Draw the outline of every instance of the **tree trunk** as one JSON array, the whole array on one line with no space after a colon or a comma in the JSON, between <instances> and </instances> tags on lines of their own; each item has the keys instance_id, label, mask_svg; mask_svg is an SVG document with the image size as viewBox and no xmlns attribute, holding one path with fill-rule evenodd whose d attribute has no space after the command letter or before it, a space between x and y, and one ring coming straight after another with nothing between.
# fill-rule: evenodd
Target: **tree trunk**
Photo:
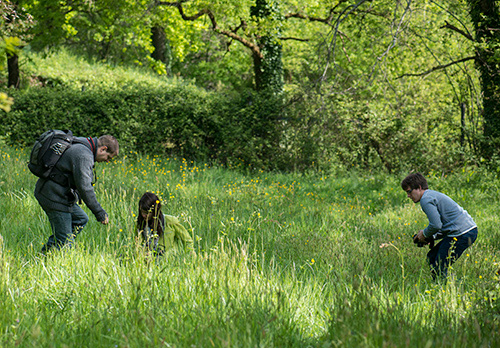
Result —
<instances>
[{"instance_id":1,"label":"tree trunk","mask_svg":"<svg viewBox=\"0 0 500 348\"><path fill-rule=\"evenodd\" d=\"M155 60L165 63L166 58L165 54L166 50L166 36L165 32L163 28L159 26L154 26L151 30L151 36L153 47L155 48L151 55Z\"/></svg>"},{"instance_id":2,"label":"tree trunk","mask_svg":"<svg viewBox=\"0 0 500 348\"><path fill-rule=\"evenodd\" d=\"M166 37L166 34L164 28L156 25L157 26L152 27L151 32L151 37L154 50L151 55L152 58L165 64L165 67L168 75L172 74L171 73L171 51L170 47L169 42Z\"/></svg>"},{"instance_id":3,"label":"tree trunk","mask_svg":"<svg viewBox=\"0 0 500 348\"><path fill-rule=\"evenodd\" d=\"M261 90L262 86L262 58L257 54L253 54L253 64L255 79L255 86L256 90Z\"/></svg>"},{"instance_id":4,"label":"tree trunk","mask_svg":"<svg viewBox=\"0 0 500 348\"><path fill-rule=\"evenodd\" d=\"M495 51L500 44L500 38L498 35L500 28L500 15L498 2L491 0L469 0L470 15L475 28L475 40L479 44L476 49L476 66L480 73L483 96L483 101L484 135L487 140L483 146L484 155L489 159L497 151L500 140L500 58L495 56Z\"/></svg>"},{"instance_id":5,"label":"tree trunk","mask_svg":"<svg viewBox=\"0 0 500 348\"><path fill-rule=\"evenodd\" d=\"M20 84L20 76L19 69L18 58L17 54L11 53L7 53L8 71L8 87L13 87L17 89L19 88Z\"/></svg>"},{"instance_id":6,"label":"tree trunk","mask_svg":"<svg viewBox=\"0 0 500 348\"><path fill-rule=\"evenodd\" d=\"M284 81L283 80L282 45L279 41L279 30L275 30L276 34L270 35L263 35L259 40L259 45L261 50L262 58L254 54L253 56L254 62L255 82L257 91L269 89L276 93L281 93L283 90ZM275 17L277 10L273 5L268 3L268 0L256 0L256 5L251 7L251 14L259 18Z\"/></svg>"},{"instance_id":7,"label":"tree trunk","mask_svg":"<svg viewBox=\"0 0 500 348\"><path fill-rule=\"evenodd\" d=\"M260 41L263 58L254 55L254 65L256 89L260 91L261 90L270 89L277 93L281 93L283 90L284 81L283 80L282 45L278 42L273 42L271 38L267 37L263 37Z\"/></svg>"}]
</instances>

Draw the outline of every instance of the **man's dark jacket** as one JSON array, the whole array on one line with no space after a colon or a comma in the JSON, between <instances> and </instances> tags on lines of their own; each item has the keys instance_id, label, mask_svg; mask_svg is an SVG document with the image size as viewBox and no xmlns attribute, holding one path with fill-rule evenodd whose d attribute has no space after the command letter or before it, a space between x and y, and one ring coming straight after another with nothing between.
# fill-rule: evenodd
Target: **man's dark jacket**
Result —
<instances>
[{"instance_id":1,"label":"man's dark jacket","mask_svg":"<svg viewBox=\"0 0 500 348\"><path fill-rule=\"evenodd\" d=\"M93 179L93 169L97 152L97 138L76 138L71 147L65 151L56 165L57 169L68 176L71 185L61 185L51 180L41 178L37 181L34 193L39 203L44 209L61 211L66 212L71 212L78 199L78 195L92 212L99 222L104 221L107 215L105 210L101 206L97 200L92 183ZM79 193L77 195L71 194L70 186Z\"/></svg>"}]
</instances>

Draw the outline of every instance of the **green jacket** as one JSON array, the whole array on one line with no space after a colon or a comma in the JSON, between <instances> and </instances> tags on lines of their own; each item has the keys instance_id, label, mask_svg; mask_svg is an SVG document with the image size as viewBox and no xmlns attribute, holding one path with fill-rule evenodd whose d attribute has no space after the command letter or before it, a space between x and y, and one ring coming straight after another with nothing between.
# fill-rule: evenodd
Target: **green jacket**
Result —
<instances>
[{"instance_id":1,"label":"green jacket","mask_svg":"<svg viewBox=\"0 0 500 348\"><path fill-rule=\"evenodd\" d=\"M165 252L178 251L193 250L193 241L191 236L185 228L185 227L181 225L179 221L176 217L163 214L164 218L163 235L154 239L149 245L154 249L160 252L164 250ZM137 231L146 239L150 238L153 234L149 226L146 226L144 231Z\"/></svg>"}]
</instances>

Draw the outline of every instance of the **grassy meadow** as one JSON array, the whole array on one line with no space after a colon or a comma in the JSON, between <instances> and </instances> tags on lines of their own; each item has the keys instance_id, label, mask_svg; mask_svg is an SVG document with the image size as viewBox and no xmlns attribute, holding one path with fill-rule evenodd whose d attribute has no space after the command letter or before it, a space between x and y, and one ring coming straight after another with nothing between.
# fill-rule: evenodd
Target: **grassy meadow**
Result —
<instances>
[{"instance_id":1,"label":"grassy meadow","mask_svg":"<svg viewBox=\"0 0 500 348\"><path fill-rule=\"evenodd\" d=\"M474 217L479 229L478 240L453 267L451 280L446 283L433 283L425 261L426 248L418 248L412 244L411 235L426 226L427 218L420 208L409 200L399 186L404 175L363 174L351 172L314 172L299 174L260 173L246 174L244 163L232 169L175 158L148 157L126 152L110 164L96 163L97 181L95 187L99 200L110 216L110 225L101 225L87 209L90 219L73 249L42 256L37 253L50 234L49 222L32 194L36 179L27 169L28 150L0 146L0 235L0 347L297 347L492 347L500 345L500 318L498 265L500 240L499 223L500 182L496 174L472 168L449 174L433 173L427 176L431 188L447 193ZM169 255L155 262L148 262L136 240L133 230L139 197L146 191L153 191L161 197L165 213L177 216L193 235L196 253Z\"/></svg>"}]
</instances>

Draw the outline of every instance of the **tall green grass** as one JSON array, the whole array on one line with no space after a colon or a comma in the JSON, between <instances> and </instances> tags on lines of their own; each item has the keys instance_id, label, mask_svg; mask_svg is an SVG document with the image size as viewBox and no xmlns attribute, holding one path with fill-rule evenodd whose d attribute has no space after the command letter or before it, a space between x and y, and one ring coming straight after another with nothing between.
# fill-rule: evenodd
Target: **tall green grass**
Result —
<instances>
[{"instance_id":1,"label":"tall green grass","mask_svg":"<svg viewBox=\"0 0 500 348\"><path fill-rule=\"evenodd\" d=\"M174 158L151 157L128 153L109 164L97 164L96 194L110 216L111 223L103 227L89 212L90 220L73 249L41 256L37 253L50 234L49 222L32 194L36 178L26 170L27 151L0 146L0 234L4 237L0 252L0 346L166 347L429 347L433 346L462 347L497 346L500 342L498 331L500 308L498 301L498 205L500 198L499 180L494 174L471 168L445 177L439 173L429 175L430 186L448 194L472 214L479 226L479 239L454 266L452 278L446 283L433 283L425 263L426 248L416 248L409 237L427 224L419 206L410 202L399 186L402 176L315 172L299 174L260 173L246 174L238 168L231 169ZM147 259L136 242L133 229L138 200L146 189L161 195L166 213L177 216L192 234L195 241L195 253L169 255L155 262Z\"/></svg>"}]
</instances>

